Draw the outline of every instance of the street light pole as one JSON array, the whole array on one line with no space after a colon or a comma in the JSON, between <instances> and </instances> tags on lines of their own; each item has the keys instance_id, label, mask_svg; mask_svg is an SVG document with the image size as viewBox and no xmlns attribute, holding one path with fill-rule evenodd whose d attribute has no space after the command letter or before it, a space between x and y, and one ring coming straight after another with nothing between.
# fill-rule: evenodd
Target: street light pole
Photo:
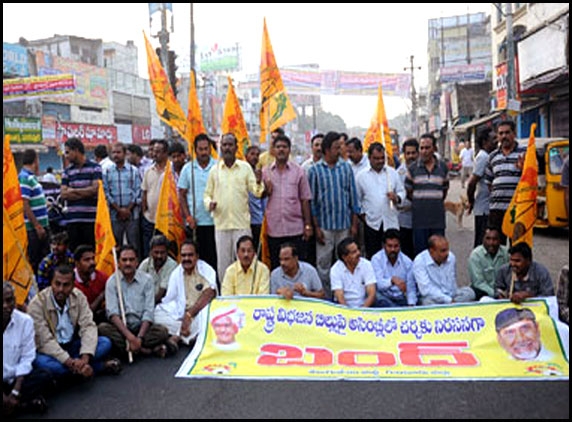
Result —
<instances>
[{"instance_id":1,"label":"street light pole","mask_svg":"<svg viewBox=\"0 0 572 422\"><path fill-rule=\"evenodd\" d=\"M513 22L512 3L506 3L505 9L506 21L506 31L507 53L507 102L509 106L511 101L512 100L516 99L515 78L515 56L514 47Z\"/></svg>"},{"instance_id":2,"label":"street light pole","mask_svg":"<svg viewBox=\"0 0 572 422\"><path fill-rule=\"evenodd\" d=\"M163 67L168 79L170 74L169 62L168 57L169 57L168 50L169 36L169 32L167 28L167 7L166 3L161 3L161 29L158 35L159 40L161 47L161 56ZM168 140L172 140L172 130L170 126L164 123L163 123Z\"/></svg>"},{"instance_id":3,"label":"street light pole","mask_svg":"<svg viewBox=\"0 0 572 422\"><path fill-rule=\"evenodd\" d=\"M420 70L421 66L415 67L413 63L414 59L414 55L410 55L410 66L404 68L404 71L410 70L411 74L411 100L412 104L411 123L411 136L416 137L418 136L418 126L417 119L418 109L417 98L414 80L414 70L416 69Z\"/></svg>"}]
</instances>

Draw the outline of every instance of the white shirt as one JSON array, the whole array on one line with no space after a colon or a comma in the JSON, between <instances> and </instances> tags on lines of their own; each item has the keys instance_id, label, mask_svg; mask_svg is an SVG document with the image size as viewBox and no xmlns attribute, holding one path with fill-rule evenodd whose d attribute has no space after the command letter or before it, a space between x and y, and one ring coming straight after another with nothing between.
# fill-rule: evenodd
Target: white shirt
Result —
<instances>
[{"instance_id":1,"label":"white shirt","mask_svg":"<svg viewBox=\"0 0 572 422\"><path fill-rule=\"evenodd\" d=\"M42 181L45 182L57 184L59 183L56 177L53 173L47 173L42 176Z\"/></svg>"},{"instance_id":2,"label":"white shirt","mask_svg":"<svg viewBox=\"0 0 572 422\"><path fill-rule=\"evenodd\" d=\"M461 162L463 167L473 167L473 149L471 148L465 148L460 152L460 156Z\"/></svg>"},{"instance_id":3,"label":"white shirt","mask_svg":"<svg viewBox=\"0 0 572 422\"><path fill-rule=\"evenodd\" d=\"M366 214L366 222L368 226L374 230L379 230L382 223L384 231L391 228L395 229L399 229L399 211L396 205L390 207L390 201L387 196L388 190L388 177L392 192L395 192L402 203L406 196L406 193L403 184L396 170L388 166L384 166L380 172L376 172L371 167L359 173L356 183L358 198L362 212Z\"/></svg>"},{"instance_id":4,"label":"white shirt","mask_svg":"<svg viewBox=\"0 0 572 422\"><path fill-rule=\"evenodd\" d=\"M355 164L352 160L348 160L348 161L351 165L352 170L354 174L354 178L357 178L358 174L362 172L364 170L370 167L369 159L368 158L366 154L363 154L361 159L359 163Z\"/></svg>"},{"instance_id":5,"label":"white shirt","mask_svg":"<svg viewBox=\"0 0 572 422\"><path fill-rule=\"evenodd\" d=\"M32 317L16 309L12 313L11 318L3 334L3 381L9 383L13 382L17 377L29 374L32 370L32 363L36 356L36 348L34 338L34 326Z\"/></svg>"},{"instance_id":6,"label":"white shirt","mask_svg":"<svg viewBox=\"0 0 572 422\"><path fill-rule=\"evenodd\" d=\"M343 290L345 300L348 307L354 308L363 307L367 296L366 289L366 285L375 284L376 280L373 268L370 261L362 257L352 274L343 261L337 260L330 270L331 290Z\"/></svg>"}]
</instances>

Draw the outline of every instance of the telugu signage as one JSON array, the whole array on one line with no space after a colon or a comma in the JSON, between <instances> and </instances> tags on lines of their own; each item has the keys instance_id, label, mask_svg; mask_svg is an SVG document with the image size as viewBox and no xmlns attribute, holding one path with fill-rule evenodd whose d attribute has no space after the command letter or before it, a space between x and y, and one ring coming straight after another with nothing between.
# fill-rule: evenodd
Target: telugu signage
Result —
<instances>
[{"instance_id":1,"label":"telugu signage","mask_svg":"<svg viewBox=\"0 0 572 422\"><path fill-rule=\"evenodd\" d=\"M12 44L3 42L3 75L10 76L27 77L29 76L28 55L26 48L17 44Z\"/></svg>"},{"instance_id":2,"label":"telugu signage","mask_svg":"<svg viewBox=\"0 0 572 422\"><path fill-rule=\"evenodd\" d=\"M230 45L220 45L216 42L213 46L199 51L199 67L202 72L223 71L236 71L240 70L240 49L238 43Z\"/></svg>"},{"instance_id":3,"label":"telugu signage","mask_svg":"<svg viewBox=\"0 0 572 422\"><path fill-rule=\"evenodd\" d=\"M530 300L518 307L506 300L425 307L372 309L366 308L352 309L321 300L305 299L286 300L275 296L234 296L217 298L199 315L202 328L195 345L177 373L176 377L266 379L320 380L348 379L353 380L489 380L493 379L554 380L569 380L568 326L558 322L556 297ZM533 316L527 349L511 348L509 338L513 324L522 323L521 311Z\"/></svg>"},{"instance_id":4,"label":"telugu signage","mask_svg":"<svg viewBox=\"0 0 572 422\"><path fill-rule=\"evenodd\" d=\"M59 142L64 143L70 138L74 137L80 139L86 147L102 144L111 144L117 142L117 130L115 126L111 125L81 124L75 123L63 122L58 125L57 132L57 138Z\"/></svg>"},{"instance_id":5,"label":"telugu signage","mask_svg":"<svg viewBox=\"0 0 572 422\"><path fill-rule=\"evenodd\" d=\"M42 140L42 123L40 118L28 117L4 117L4 133L10 135L10 142L13 144L19 143L20 144L39 144Z\"/></svg>"},{"instance_id":6,"label":"telugu signage","mask_svg":"<svg viewBox=\"0 0 572 422\"><path fill-rule=\"evenodd\" d=\"M8 79L3 79L3 101L13 101L33 97L50 96L74 93L76 86L76 82L73 74L60 74L58 75L52 75L35 77Z\"/></svg>"}]
</instances>

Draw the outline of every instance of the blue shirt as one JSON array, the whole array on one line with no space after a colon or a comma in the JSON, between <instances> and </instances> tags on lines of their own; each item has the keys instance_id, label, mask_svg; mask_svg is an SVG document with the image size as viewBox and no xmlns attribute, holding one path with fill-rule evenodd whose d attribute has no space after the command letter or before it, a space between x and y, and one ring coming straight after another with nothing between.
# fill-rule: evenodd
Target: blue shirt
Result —
<instances>
[{"instance_id":1,"label":"blue shirt","mask_svg":"<svg viewBox=\"0 0 572 422\"><path fill-rule=\"evenodd\" d=\"M110 206L115 203L118 207L123 208L128 206L132 203L137 205L133 208L132 215L133 218L138 218L139 214L139 208L138 206L141 202L141 179L137 168L127 163L121 168L114 163L103 171L103 184L106 197L110 210L110 216L112 220L117 220L117 212Z\"/></svg>"},{"instance_id":2,"label":"blue shirt","mask_svg":"<svg viewBox=\"0 0 572 422\"><path fill-rule=\"evenodd\" d=\"M209 161L206 167L202 168L198 163L196 159L191 162L187 162L182 168L177 185L178 188L187 190L187 202L190 213L196 221L197 226L213 226L214 222L211 213L205 208L203 198L210 170L216 164L216 160L209 156ZM193 176L194 178L194 194L195 202L193 211Z\"/></svg>"},{"instance_id":3,"label":"blue shirt","mask_svg":"<svg viewBox=\"0 0 572 422\"><path fill-rule=\"evenodd\" d=\"M249 209L251 217L251 225L261 225L263 221L265 211L267 202L267 198L258 198L249 192Z\"/></svg>"},{"instance_id":4,"label":"blue shirt","mask_svg":"<svg viewBox=\"0 0 572 422\"><path fill-rule=\"evenodd\" d=\"M376 279L377 290L384 295L390 298L397 299L405 298L403 292L395 285L391 284L391 278L395 276L405 281L407 288L406 293L407 303L414 306L417 302L417 290L413 276L412 269L412 262L410 258L401 252L399 252L395 265L390 262L384 249L382 249L372 257L371 261Z\"/></svg>"},{"instance_id":5,"label":"blue shirt","mask_svg":"<svg viewBox=\"0 0 572 422\"><path fill-rule=\"evenodd\" d=\"M342 230L350 228L352 214L360 214L358 203L357 191L353 172L351 166L346 162L342 160L338 160L332 168L322 159L309 168L309 181L312 194L311 208L312 216L315 216L321 229L330 230Z\"/></svg>"}]
</instances>

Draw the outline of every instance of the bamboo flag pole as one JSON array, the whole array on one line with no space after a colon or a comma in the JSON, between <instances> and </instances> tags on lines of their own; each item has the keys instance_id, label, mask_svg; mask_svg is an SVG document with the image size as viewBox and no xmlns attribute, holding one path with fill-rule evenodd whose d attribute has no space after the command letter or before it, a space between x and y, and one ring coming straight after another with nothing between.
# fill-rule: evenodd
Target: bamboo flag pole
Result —
<instances>
[{"instance_id":1,"label":"bamboo flag pole","mask_svg":"<svg viewBox=\"0 0 572 422\"><path fill-rule=\"evenodd\" d=\"M516 275L514 271L511 271L511 281L509 293L509 300L512 300L513 292L516 279Z\"/></svg>"},{"instance_id":2,"label":"bamboo flag pole","mask_svg":"<svg viewBox=\"0 0 572 422\"><path fill-rule=\"evenodd\" d=\"M115 267L115 277L117 290L122 322L127 327L126 317L121 286L120 277L120 273L118 268L118 264L117 253L114 247L112 249ZM129 348L129 342L127 342L127 350L129 363L133 363L133 356L132 352Z\"/></svg>"},{"instance_id":3,"label":"bamboo flag pole","mask_svg":"<svg viewBox=\"0 0 572 422\"><path fill-rule=\"evenodd\" d=\"M384 147L385 162L385 166L389 165L388 164L388 152L386 146L384 130L384 126L382 122L380 122L382 144ZM387 193L389 194L392 190L392 186L389 174L389 173L386 169L387 189ZM390 209L394 209L394 203L390 200L389 199L389 205Z\"/></svg>"}]
</instances>

